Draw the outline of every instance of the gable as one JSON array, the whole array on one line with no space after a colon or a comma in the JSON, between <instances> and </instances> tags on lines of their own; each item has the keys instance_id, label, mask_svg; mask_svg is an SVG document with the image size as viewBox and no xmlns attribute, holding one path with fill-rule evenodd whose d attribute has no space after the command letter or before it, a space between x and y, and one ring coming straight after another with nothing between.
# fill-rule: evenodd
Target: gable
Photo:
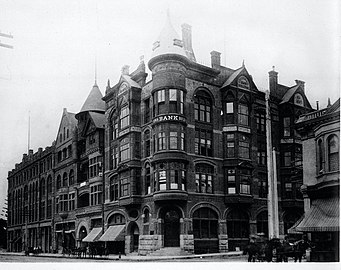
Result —
<instances>
[{"instance_id":1,"label":"gable","mask_svg":"<svg viewBox=\"0 0 341 270\"><path fill-rule=\"evenodd\" d=\"M280 104L289 103L299 106L303 108L312 108L301 86L297 85L296 86L289 88L285 94L284 95Z\"/></svg>"},{"instance_id":2,"label":"gable","mask_svg":"<svg viewBox=\"0 0 341 270\"><path fill-rule=\"evenodd\" d=\"M230 76L225 82L221 88L223 88L227 86L233 86L243 89L251 91L258 90L254 82L253 81L252 77L248 72L245 67L246 66L244 66L234 71Z\"/></svg>"},{"instance_id":3,"label":"gable","mask_svg":"<svg viewBox=\"0 0 341 270\"><path fill-rule=\"evenodd\" d=\"M63 113L58 130L56 141L56 147L69 141L72 140L73 132L76 126L77 122L76 117L75 119L75 114L71 113L68 113L66 109L64 109Z\"/></svg>"}]
</instances>

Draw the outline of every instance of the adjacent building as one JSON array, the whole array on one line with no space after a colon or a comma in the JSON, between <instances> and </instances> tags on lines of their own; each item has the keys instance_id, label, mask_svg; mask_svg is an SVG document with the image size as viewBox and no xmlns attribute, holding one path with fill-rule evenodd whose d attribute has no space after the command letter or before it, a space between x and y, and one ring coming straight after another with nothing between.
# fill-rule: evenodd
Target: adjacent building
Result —
<instances>
[{"instance_id":1,"label":"adjacent building","mask_svg":"<svg viewBox=\"0 0 341 270\"><path fill-rule=\"evenodd\" d=\"M9 224L8 228L9 250L20 251L26 246L44 246L43 252L59 252L86 245L105 245L110 253L131 253L148 254L166 247L176 247L183 252L198 253L225 252L229 250L243 249L253 234L268 234L267 194L266 119L265 93L258 89L245 65L235 69L222 66L219 52L211 51L211 67L197 63L192 47L191 26L182 24L182 38L178 36L168 17L164 27L154 44L148 66L152 74L149 81L143 57L136 70L130 73L128 65L123 67L120 79L111 87L109 80L103 97L96 82L79 113L75 114L64 111L56 139L52 147L34 154L30 152L9 174ZM303 182L302 163L302 141L294 125L299 116L313 111L305 95L304 82L297 80L293 86L279 85L277 72L273 69L269 74L270 105L273 136L272 144L276 151L276 165L279 195L279 231L282 236L303 214L303 199L299 190ZM29 213L47 213L40 219L23 219ZM50 160L50 167L39 170L44 157ZM25 189L28 189L28 200L20 201ZM41 235L42 230L49 235L43 241Z\"/></svg>"},{"instance_id":2,"label":"adjacent building","mask_svg":"<svg viewBox=\"0 0 341 270\"><path fill-rule=\"evenodd\" d=\"M292 229L307 234L315 247L310 254L311 261L339 261L339 236L340 232L339 223L339 208L340 172L339 167L340 163L339 156L340 126L340 98L333 105L329 104L327 108L319 110L303 115L298 119L297 124L298 131L302 135L303 147L303 184L302 189L304 200L304 214L301 218Z\"/></svg>"}]
</instances>

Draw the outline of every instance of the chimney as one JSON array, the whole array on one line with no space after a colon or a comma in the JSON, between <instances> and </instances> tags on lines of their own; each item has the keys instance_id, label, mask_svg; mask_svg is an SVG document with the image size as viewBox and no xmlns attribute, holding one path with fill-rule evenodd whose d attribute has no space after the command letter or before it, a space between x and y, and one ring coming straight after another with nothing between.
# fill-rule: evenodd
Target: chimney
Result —
<instances>
[{"instance_id":1,"label":"chimney","mask_svg":"<svg viewBox=\"0 0 341 270\"><path fill-rule=\"evenodd\" d=\"M193 61L196 62L192 46L192 27L186 23L181 25L182 29L182 39L184 46L185 51L188 58Z\"/></svg>"},{"instance_id":2,"label":"chimney","mask_svg":"<svg viewBox=\"0 0 341 270\"><path fill-rule=\"evenodd\" d=\"M269 75L269 86L270 92L275 93L276 93L277 89L278 79L278 72L275 71L275 67L273 65L273 71L272 69L269 73L268 71Z\"/></svg>"},{"instance_id":3,"label":"chimney","mask_svg":"<svg viewBox=\"0 0 341 270\"><path fill-rule=\"evenodd\" d=\"M318 111L319 109L319 101L316 101L316 105Z\"/></svg>"},{"instance_id":4,"label":"chimney","mask_svg":"<svg viewBox=\"0 0 341 270\"><path fill-rule=\"evenodd\" d=\"M220 62L220 57L221 53L216 51L213 51L209 54L211 54L211 64L212 68L220 66L221 60Z\"/></svg>"},{"instance_id":5,"label":"chimney","mask_svg":"<svg viewBox=\"0 0 341 270\"><path fill-rule=\"evenodd\" d=\"M129 75L129 65L125 65L123 66L121 72L122 70L122 75Z\"/></svg>"},{"instance_id":6,"label":"chimney","mask_svg":"<svg viewBox=\"0 0 341 270\"><path fill-rule=\"evenodd\" d=\"M300 80L295 80L296 84L297 85L301 86L301 87L304 92L305 88L305 82Z\"/></svg>"}]
</instances>

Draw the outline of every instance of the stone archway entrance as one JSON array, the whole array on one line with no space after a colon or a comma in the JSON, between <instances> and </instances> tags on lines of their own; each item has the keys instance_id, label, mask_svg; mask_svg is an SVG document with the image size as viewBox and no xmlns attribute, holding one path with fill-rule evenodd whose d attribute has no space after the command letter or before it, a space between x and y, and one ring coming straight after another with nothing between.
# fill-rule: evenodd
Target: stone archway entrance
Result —
<instances>
[{"instance_id":1,"label":"stone archway entrance","mask_svg":"<svg viewBox=\"0 0 341 270\"><path fill-rule=\"evenodd\" d=\"M164 213L163 219L164 221L164 247L179 247L180 245L180 215L177 210L173 209L167 209Z\"/></svg>"},{"instance_id":2,"label":"stone archway entrance","mask_svg":"<svg viewBox=\"0 0 341 270\"><path fill-rule=\"evenodd\" d=\"M130 252L137 252L139 247L139 229L136 223L134 221L133 223L130 230Z\"/></svg>"}]
</instances>

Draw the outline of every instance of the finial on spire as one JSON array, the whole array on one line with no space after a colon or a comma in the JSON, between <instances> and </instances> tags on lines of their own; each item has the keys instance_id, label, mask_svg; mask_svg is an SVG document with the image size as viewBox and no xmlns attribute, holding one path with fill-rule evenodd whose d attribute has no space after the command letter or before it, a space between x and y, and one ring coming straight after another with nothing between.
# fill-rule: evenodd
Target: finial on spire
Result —
<instances>
[{"instance_id":1,"label":"finial on spire","mask_svg":"<svg viewBox=\"0 0 341 270\"><path fill-rule=\"evenodd\" d=\"M244 58L242 62L242 67L245 67L245 63Z\"/></svg>"},{"instance_id":2,"label":"finial on spire","mask_svg":"<svg viewBox=\"0 0 341 270\"><path fill-rule=\"evenodd\" d=\"M97 56L95 56L95 85L97 85Z\"/></svg>"}]
</instances>

